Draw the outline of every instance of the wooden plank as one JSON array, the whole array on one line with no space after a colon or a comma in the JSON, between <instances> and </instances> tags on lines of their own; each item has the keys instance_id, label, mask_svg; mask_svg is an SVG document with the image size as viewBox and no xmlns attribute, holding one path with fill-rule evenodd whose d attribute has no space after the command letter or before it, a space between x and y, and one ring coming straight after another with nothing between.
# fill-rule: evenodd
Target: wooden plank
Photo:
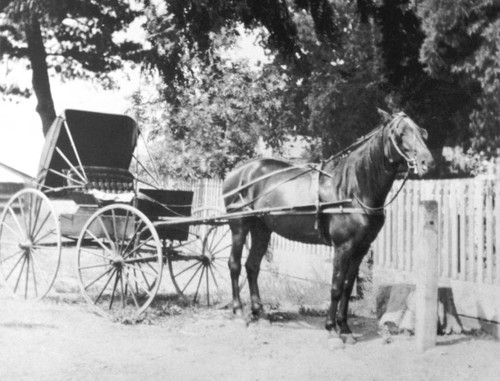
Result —
<instances>
[{"instance_id":1,"label":"wooden plank","mask_svg":"<svg viewBox=\"0 0 500 381\"><path fill-rule=\"evenodd\" d=\"M386 212L386 221L384 231L385 250L386 259L385 263L387 268L393 268L392 251L391 231L392 225L392 207L389 207Z\"/></svg>"},{"instance_id":2,"label":"wooden plank","mask_svg":"<svg viewBox=\"0 0 500 381\"><path fill-rule=\"evenodd\" d=\"M459 208L460 220L459 233L460 267L460 280L467 281L467 247L466 228L467 224L466 209L469 188L467 184L461 182L457 184L459 191Z\"/></svg>"},{"instance_id":3,"label":"wooden plank","mask_svg":"<svg viewBox=\"0 0 500 381\"><path fill-rule=\"evenodd\" d=\"M475 203L475 207L474 209L476 214L475 225L475 236L476 240L475 244L476 254L476 266L477 276L476 281L480 283L484 283L484 260L483 262L484 254L484 181L476 181Z\"/></svg>"},{"instance_id":4,"label":"wooden plank","mask_svg":"<svg viewBox=\"0 0 500 381\"><path fill-rule=\"evenodd\" d=\"M495 271L495 283L500 285L500 181L496 180L495 183L495 190L494 194L495 198L494 216L495 220L495 249L494 253Z\"/></svg>"},{"instance_id":5,"label":"wooden plank","mask_svg":"<svg viewBox=\"0 0 500 381\"><path fill-rule=\"evenodd\" d=\"M450 184L448 180L442 182L442 189L440 190L441 196L441 219L440 223L441 233L440 240L441 238L440 259L441 257L440 275L444 277L449 277L450 253L449 237L450 221L450 210L449 206L450 190Z\"/></svg>"},{"instance_id":6,"label":"wooden plank","mask_svg":"<svg viewBox=\"0 0 500 381\"><path fill-rule=\"evenodd\" d=\"M485 278L485 282L491 284L493 281L493 224L493 186L492 182L488 181L485 188L485 198L486 196L485 205L485 253L486 259Z\"/></svg>"},{"instance_id":7,"label":"wooden plank","mask_svg":"<svg viewBox=\"0 0 500 381\"><path fill-rule=\"evenodd\" d=\"M451 270L450 275L452 279L458 279L458 259L459 251L458 246L459 242L458 231L458 202L457 198L458 188L458 181L454 180L451 181L450 198L450 204L449 202L450 210L449 214L450 216L450 253L451 257L450 260Z\"/></svg>"},{"instance_id":8,"label":"wooden plank","mask_svg":"<svg viewBox=\"0 0 500 381\"><path fill-rule=\"evenodd\" d=\"M467 227L467 255L468 257L467 280L473 282L477 279L476 268L477 268L476 261L476 252L475 248L476 242L476 219L477 215L475 210L477 202L477 196L476 198L477 189L476 191L477 186L475 182L471 182L469 186L469 195L468 202L469 206L468 210Z\"/></svg>"},{"instance_id":9,"label":"wooden plank","mask_svg":"<svg viewBox=\"0 0 500 381\"><path fill-rule=\"evenodd\" d=\"M397 236L398 252L398 270L404 270L405 266L405 261L406 257L404 241L405 241L404 220L404 210L405 212L404 203L405 199L404 188L400 194L397 200L397 224L395 232Z\"/></svg>"},{"instance_id":10,"label":"wooden plank","mask_svg":"<svg viewBox=\"0 0 500 381\"><path fill-rule=\"evenodd\" d=\"M420 237L418 237L418 232L419 210L420 210L419 206L419 202L421 198L421 181L415 181L414 184L414 196L412 204L412 226L413 230L412 239L412 254L411 265L412 270L416 268L416 260L417 254L415 249L417 245L420 240Z\"/></svg>"},{"instance_id":11,"label":"wooden plank","mask_svg":"<svg viewBox=\"0 0 500 381\"><path fill-rule=\"evenodd\" d=\"M417 350L422 352L435 346L437 337L438 277L438 204L436 201L421 201L422 227L419 234L421 238L419 245L420 261L415 298L416 299L415 330Z\"/></svg>"}]
</instances>

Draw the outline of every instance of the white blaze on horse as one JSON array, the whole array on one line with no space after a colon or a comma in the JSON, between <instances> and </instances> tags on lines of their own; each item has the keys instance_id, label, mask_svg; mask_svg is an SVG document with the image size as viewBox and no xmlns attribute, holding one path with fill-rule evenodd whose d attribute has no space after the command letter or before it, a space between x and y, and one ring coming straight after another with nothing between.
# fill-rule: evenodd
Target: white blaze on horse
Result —
<instances>
[{"instance_id":1,"label":"white blaze on horse","mask_svg":"<svg viewBox=\"0 0 500 381\"><path fill-rule=\"evenodd\" d=\"M331 291L331 302L325 325L332 338L350 343L355 342L347 322L348 303L361 261L383 225L386 199L402 163L407 165L408 173L418 177L425 175L435 163L425 143L427 132L418 126L404 113L398 113L392 116L380 110L383 123L359 142L351 152L342 157L327 161L322 167L299 166L273 159L260 159L249 162L237 168L229 174L224 182L225 207L229 213L255 210L255 214L245 214L240 218L230 218L229 223L232 234L232 246L229 262L232 286L234 313L241 313L242 307L238 280L241 270L241 256L246 237L250 232L252 245L245 265L249 282L252 315L258 319L262 309L257 280L261 261L267 249L272 232L299 242L333 245L335 250ZM313 213L269 213L258 215L260 210L296 208L303 205L316 206ZM342 212L332 206L343 206Z\"/></svg>"}]
</instances>

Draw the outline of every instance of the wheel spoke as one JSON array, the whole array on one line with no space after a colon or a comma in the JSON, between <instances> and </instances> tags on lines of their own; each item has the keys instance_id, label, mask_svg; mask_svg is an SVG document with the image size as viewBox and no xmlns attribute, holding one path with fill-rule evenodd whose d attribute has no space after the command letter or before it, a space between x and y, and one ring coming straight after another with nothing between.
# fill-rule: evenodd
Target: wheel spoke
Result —
<instances>
[{"instance_id":1,"label":"wheel spoke","mask_svg":"<svg viewBox=\"0 0 500 381\"><path fill-rule=\"evenodd\" d=\"M117 271L115 267L112 272L111 272L109 277L102 289L98 296L94 302L94 305L97 305L98 302L104 293L105 290L109 284L114 275L117 274Z\"/></svg>"},{"instance_id":2,"label":"wheel spoke","mask_svg":"<svg viewBox=\"0 0 500 381\"><path fill-rule=\"evenodd\" d=\"M212 256L213 256L217 254L226 250L232 246L231 242L230 244L229 244L222 248L210 254L212 254Z\"/></svg>"},{"instance_id":3,"label":"wheel spoke","mask_svg":"<svg viewBox=\"0 0 500 381\"><path fill-rule=\"evenodd\" d=\"M99 244L105 251L111 253L112 255L112 250L103 244L90 230L88 230L84 233L87 234L89 234L93 240Z\"/></svg>"},{"instance_id":4,"label":"wheel spoke","mask_svg":"<svg viewBox=\"0 0 500 381\"><path fill-rule=\"evenodd\" d=\"M5 280L8 280L10 276L23 258L24 258L24 253L22 253L19 258L13 266L9 273L8 274L5 278Z\"/></svg>"},{"instance_id":5,"label":"wheel spoke","mask_svg":"<svg viewBox=\"0 0 500 381\"><path fill-rule=\"evenodd\" d=\"M189 280L186 284L184 288L182 289L181 293L184 293L186 289L192 281L196 275L203 266L203 263L201 263L197 269L195 271Z\"/></svg>"},{"instance_id":6,"label":"wheel spoke","mask_svg":"<svg viewBox=\"0 0 500 381\"><path fill-rule=\"evenodd\" d=\"M144 274L145 272L143 268L142 269L142 264L140 263L138 263L139 268L141 272L141 274L148 288L148 290L151 290L152 288L148 281L146 276ZM152 275L155 276L157 275Z\"/></svg>"},{"instance_id":7,"label":"wheel spoke","mask_svg":"<svg viewBox=\"0 0 500 381\"><path fill-rule=\"evenodd\" d=\"M140 307L133 290L128 278L128 273L125 274L125 279L126 283L130 289L131 295L135 305L137 309L140 309Z\"/></svg>"},{"instance_id":8,"label":"wheel spoke","mask_svg":"<svg viewBox=\"0 0 500 381\"><path fill-rule=\"evenodd\" d=\"M113 309L112 308L113 303L115 295L116 288L118 283L119 279L121 279L121 271L117 271L117 275L115 278L115 282L114 282L112 294L110 299L109 310Z\"/></svg>"},{"instance_id":9,"label":"wheel spoke","mask_svg":"<svg viewBox=\"0 0 500 381\"><path fill-rule=\"evenodd\" d=\"M141 268L141 272L142 270L143 272L148 274L154 277L157 277L158 275L158 273L152 273ZM126 267L131 268L133 269L134 267L133 265L126 263L124 263Z\"/></svg>"},{"instance_id":10,"label":"wheel spoke","mask_svg":"<svg viewBox=\"0 0 500 381\"><path fill-rule=\"evenodd\" d=\"M24 233L21 226L18 220L16 215L11 206L9 206L8 209L11 214L13 217L15 223L18 229L21 234L21 236L23 239L26 235L25 231Z\"/></svg>"},{"instance_id":11,"label":"wheel spoke","mask_svg":"<svg viewBox=\"0 0 500 381\"><path fill-rule=\"evenodd\" d=\"M17 251L5 258L1 259L0 258L0 263L6 262L8 260L17 255L18 255L23 252L23 249L21 249Z\"/></svg>"},{"instance_id":12,"label":"wheel spoke","mask_svg":"<svg viewBox=\"0 0 500 381\"><path fill-rule=\"evenodd\" d=\"M54 228L46 232L43 236L39 238L35 237L33 238L34 242L38 242L41 241L45 238L52 234L56 236L57 238L57 234L54 234L58 231L56 230L58 229Z\"/></svg>"},{"instance_id":13,"label":"wheel spoke","mask_svg":"<svg viewBox=\"0 0 500 381\"><path fill-rule=\"evenodd\" d=\"M206 266L203 266L202 269L198 282L197 288L195 294L193 301L195 303L196 303L200 287L203 277L204 273L206 269Z\"/></svg>"},{"instance_id":14,"label":"wheel spoke","mask_svg":"<svg viewBox=\"0 0 500 381\"><path fill-rule=\"evenodd\" d=\"M98 218L97 218L100 223L101 226L106 236L106 237L112 246L113 246L114 242L111 238L105 225L103 219L102 221L102 216L98 216Z\"/></svg>"},{"instance_id":15,"label":"wheel spoke","mask_svg":"<svg viewBox=\"0 0 500 381\"><path fill-rule=\"evenodd\" d=\"M51 214L52 213L48 212L43 221L40 225L36 231L33 235L33 241L37 241L38 234L40 233L44 226L47 221L51 215ZM34 230L36 226L35 224L34 228Z\"/></svg>"},{"instance_id":16,"label":"wheel spoke","mask_svg":"<svg viewBox=\"0 0 500 381\"><path fill-rule=\"evenodd\" d=\"M32 206L33 200L32 195L33 194L29 193L29 199L28 206L29 204L28 213L28 224L29 228L28 232L30 236L32 233Z\"/></svg>"},{"instance_id":17,"label":"wheel spoke","mask_svg":"<svg viewBox=\"0 0 500 381\"><path fill-rule=\"evenodd\" d=\"M108 269L103 273L96 278L90 283L85 286L84 287L85 291L87 289L98 281L105 276L105 275L114 270L114 269L115 268L111 267Z\"/></svg>"},{"instance_id":18,"label":"wheel spoke","mask_svg":"<svg viewBox=\"0 0 500 381\"><path fill-rule=\"evenodd\" d=\"M176 274L173 275L176 277L177 277L184 273L185 272L189 270L200 263L198 260L197 262L196 262L188 267L183 269L183 270Z\"/></svg>"},{"instance_id":19,"label":"wheel spoke","mask_svg":"<svg viewBox=\"0 0 500 381\"><path fill-rule=\"evenodd\" d=\"M14 230L13 228L4 221L3 223L2 221L2 226L3 226L10 230L12 234L13 233L17 237L21 239L25 238L24 237L23 235L19 235L19 232Z\"/></svg>"},{"instance_id":20,"label":"wheel spoke","mask_svg":"<svg viewBox=\"0 0 500 381\"><path fill-rule=\"evenodd\" d=\"M114 235L114 242L115 242L117 246L119 246L117 230L116 221L115 211L112 208L111 212L112 218L112 223ZM118 250L118 247L117 248Z\"/></svg>"},{"instance_id":21,"label":"wheel spoke","mask_svg":"<svg viewBox=\"0 0 500 381\"><path fill-rule=\"evenodd\" d=\"M142 290L146 292L147 295L151 297L152 295L149 290L144 287L139 280L136 275L137 274L133 274L129 271L125 271L127 277L130 276L135 280L136 284L136 290L138 295L138 291L137 286L139 286ZM134 269L135 271L135 268Z\"/></svg>"},{"instance_id":22,"label":"wheel spoke","mask_svg":"<svg viewBox=\"0 0 500 381\"><path fill-rule=\"evenodd\" d=\"M121 298L122 308L125 308L125 293L123 281L123 272L121 272L120 275L120 280Z\"/></svg>"},{"instance_id":23,"label":"wheel spoke","mask_svg":"<svg viewBox=\"0 0 500 381\"><path fill-rule=\"evenodd\" d=\"M92 265L86 266L78 267L79 270L85 270L93 268L97 268L111 266L107 263L103 263L103 264Z\"/></svg>"},{"instance_id":24,"label":"wheel spoke","mask_svg":"<svg viewBox=\"0 0 500 381\"><path fill-rule=\"evenodd\" d=\"M209 269L211 274L214 281L214 283L216 288L219 289L219 286L214 274L213 267L214 266L209 266Z\"/></svg>"},{"instance_id":25,"label":"wheel spoke","mask_svg":"<svg viewBox=\"0 0 500 381\"><path fill-rule=\"evenodd\" d=\"M123 246L125 242L127 229L128 229L129 216L130 212L129 210L126 211L125 220L125 225L121 241L119 249L120 249L120 252L123 252Z\"/></svg>"},{"instance_id":26,"label":"wheel spoke","mask_svg":"<svg viewBox=\"0 0 500 381\"><path fill-rule=\"evenodd\" d=\"M26 263L27 259L26 260L26 255L23 255L23 258L24 260L21 266L21 270L20 271L14 288L14 292L16 292L24 269L24 267Z\"/></svg>"},{"instance_id":27,"label":"wheel spoke","mask_svg":"<svg viewBox=\"0 0 500 381\"><path fill-rule=\"evenodd\" d=\"M36 297L38 297L37 282L35 268L34 261L34 257L32 256L31 264L32 268L33 276L33 282L35 294Z\"/></svg>"},{"instance_id":28,"label":"wheel spoke","mask_svg":"<svg viewBox=\"0 0 500 381\"><path fill-rule=\"evenodd\" d=\"M101 258L105 260L109 260L110 258L110 256L106 256L102 254L92 251L91 251L87 249L83 249L82 247L81 251L94 256Z\"/></svg>"},{"instance_id":29,"label":"wheel spoke","mask_svg":"<svg viewBox=\"0 0 500 381\"><path fill-rule=\"evenodd\" d=\"M131 244L135 241L135 236L136 238L137 234L141 228L141 224L139 223L138 223L132 236L127 244L127 245L123 251L121 252L126 252L128 251Z\"/></svg>"},{"instance_id":30,"label":"wheel spoke","mask_svg":"<svg viewBox=\"0 0 500 381\"><path fill-rule=\"evenodd\" d=\"M207 304L209 307L210 303L210 296L209 279L209 273L208 273L210 266L207 266L206 270L205 268L206 274L206 284L207 290L206 290L207 300Z\"/></svg>"},{"instance_id":31,"label":"wheel spoke","mask_svg":"<svg viewBox=\"0 0 500 381\"><path fill-rule=\"evenodd\" d=\"M34 265L35 265L39 268L39 272L40 274L43 279L42 279L46 284L50 284L50 283L46 277L45 272L44 272L42 267L38 261L37 256L36 258L37 253L36 251L32 251L31 256L32 254L33 264Z\"/></svg>"},{"instance_id":32,"label":"wheel spoke","mask_svg":"<svg viewBox=\"0 0 500 381\"><path fill-rule=\"evenodd\" d=\"M228 234L229 230L225 230L224 232L219 238L216 244L214 246L214 241L217 235L217 234L214 233L212 237L211 242L209 246L210 249L214 248L212 247L217 247ZM217 228L216 228L211 231L217 232Z\"/></svg>"},{"instance_id":33,"label":"wheel spoke","mask_svg":"<svg viewBox=\"0 0 500 381\"><path fill-rule=\"evenodd\" d=\"M153 239L153 237L149 237L147 240L142 242L132 250L128 252L127 253L127 257L129 257L142 248L145 244Z\"/></svg>"},{"instance_id":34,"label":"wheel spoke","mask_svg":"<svg viewBox=\"0 0 500 381\"><path fill-rule=\"evenodd\" d=\"M36 212L34 216L33 223L31 226L32 229L31 229L30 233L33 237L34 235L34 231L37 225L38 219L40 214L42 202L42 200L37 198L35 204L37 205L35 206ZM30 214L31 216L31 213Z\"/></svg>"},{"instance_id":35,"label":"wheel spoke","mask_svg":"<svg viewBox=\"0 0 500 381\"><path fill-rule=\"evenodd\" d=\"M25 212L23 206L21 202L21 198L22 198L21 196L17 198L17 203L19 208L21 212L21 215L23 222L25 230L29 236L29 231L27 223L27 218L26 220Z\"/></svg>"},{"instance_id":36,"label":"wheel spoke","mask_svg":"<svg viewBox=\"0 0 500 381\"><path fill-rule=\"evenodd\" d=\"M25 288L25 299L27 299L28 292L29 276L30 258L29 254L27 254L26 257L27 264L26 267L26 271Z\"/></svg>"}]
</instances>

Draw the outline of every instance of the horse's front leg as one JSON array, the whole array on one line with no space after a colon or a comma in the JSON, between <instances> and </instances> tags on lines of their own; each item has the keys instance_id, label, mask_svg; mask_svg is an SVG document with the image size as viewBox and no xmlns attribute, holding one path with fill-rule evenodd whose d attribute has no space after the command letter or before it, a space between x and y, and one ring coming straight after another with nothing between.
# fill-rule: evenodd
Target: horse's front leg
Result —
<instances>
[{"instance_id":1,"label":"horse's front leg","mask_svg":"<svg viewBox=\"0 0 500 381\"><path fill-rule=\"evenodd\" d=\"M237 315L242 315L242 305L240 297L239 277L241 272L241 260L242 252L246 237L249 231L248 224L241 220L240 221L236 221L230 224L230 227L232 235L232 243L230 256L228 262L228 266L230 271L232 290L232 303L233 313Z\"/></svg>"},{"instance_id":2,"label":"horse's front leg","mask_svg":"<svg viewBox=\"0 0 500 381\"><path fill-rule=\"evenodd\" d=\"M359 269L360 264L366 251L360 255L357 252L355 257L350 259L344 283L344 287L340 301L336 320L340 335L346 344L355 344L356 340L353 335L347 321L349 300L352 293L353 288Z\"/></svg>"},{"instance_id":3,"label":"horse's front leg","mask_svg":"<svg viewBox=\"0 0 500 381\"><path fill-rule=\"evenodd\" d=\"M349 241L337 246L336 244L335 249L331 290L331 301L325 324L325 328L330 332L330 339L334 345L338 345L342 344L341 339L337 330L337 317L338 305L343 293L347 271L349 267L349 258L352 248L352 243Z\"/></svg>"}]
</instances>

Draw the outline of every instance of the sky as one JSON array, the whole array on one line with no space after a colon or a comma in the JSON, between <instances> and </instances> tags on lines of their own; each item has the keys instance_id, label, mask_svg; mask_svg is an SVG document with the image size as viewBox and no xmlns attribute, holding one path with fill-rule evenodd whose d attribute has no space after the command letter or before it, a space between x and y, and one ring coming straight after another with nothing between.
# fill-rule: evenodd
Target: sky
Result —
<instances>
[{"instance_id":1,"label":"sky","mask_svg":"<svg viewBox=\"0 0 500 381\"><path fill-rule=\"evenodd\" d=\"M36 112L36 100L34 96L27 100L22 100L17 103L0 100L0 162L23 172L31 176L36 176L38 169L38 164L44 142L40 118ZM63 84L52 81L53 96L57 115L65 109L70 108L113 113L125 113L128 106L127 98L139 84L138 79L130 79L130 83L125 83L121 91L103 91L81 81L74 81ZM19 177L0 168L0 182L23 182Z\"/></svg>"}]
</instances>

